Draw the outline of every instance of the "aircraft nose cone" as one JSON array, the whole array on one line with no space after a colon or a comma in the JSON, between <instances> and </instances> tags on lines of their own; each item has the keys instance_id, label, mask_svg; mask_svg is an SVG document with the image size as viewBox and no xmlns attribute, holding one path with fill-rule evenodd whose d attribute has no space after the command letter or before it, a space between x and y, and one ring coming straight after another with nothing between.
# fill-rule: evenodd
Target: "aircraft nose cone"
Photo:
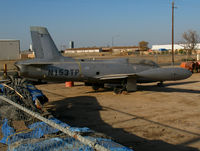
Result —
<instances>
[{"instance_id":1,"label":"aircraft nose cone","mask_svg":"<svg viewBox=\"0 0 200 151\"><path fill-rule=\"evenodd\" d=\"M188 79L190 76L192 76L192 72L188 70L185 70L185 74Z\"/></svg>"},{"instance_id":2,"label":"aircraft nose cone","mask_svg":"<svg viewBox=\"0 0 200 151\"><path fill-rule=\"evenodd\" d=\"M176 68L174 74L174 79L176 80L180 80L189 78L192 74L189 70L182 68Z\"/></svg>"}]
</instances>

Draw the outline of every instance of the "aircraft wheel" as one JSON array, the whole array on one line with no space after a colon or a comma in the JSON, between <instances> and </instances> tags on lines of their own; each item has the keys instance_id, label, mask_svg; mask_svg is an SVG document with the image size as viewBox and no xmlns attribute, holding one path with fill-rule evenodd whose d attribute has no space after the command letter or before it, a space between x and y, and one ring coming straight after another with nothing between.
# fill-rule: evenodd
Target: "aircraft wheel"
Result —
<instances>
[{"instance_id":1,"label":"aircraft wheel","mask_svg":"<svg viewBox=\"0 0 200 151\"><path fill-rule=\"evenodd\" d=\"M123 90L120 88L114 88L114 93L117 94L121 94Z\"/></svg>"},{"instance_id":2,"label":"aircraft wheel","mask_svg":"<svg viewBox=\"0 0 200 151\"><path fill-rule=\"evenodd\" d=\"M162 81L159 83L157 83L157 86L160 87L164 87L164 85Z\"/></svg>"},{"instance_id":3,"label":"aircraft wheel","mask_svg":"<svg viewBox=\"0 0 200 151\"><path fill-rule=\"evenodd\" d=\"M96 91L101 87L95 85L91 87L93 88L92 89Z\"/></svg>"}]
</instances>

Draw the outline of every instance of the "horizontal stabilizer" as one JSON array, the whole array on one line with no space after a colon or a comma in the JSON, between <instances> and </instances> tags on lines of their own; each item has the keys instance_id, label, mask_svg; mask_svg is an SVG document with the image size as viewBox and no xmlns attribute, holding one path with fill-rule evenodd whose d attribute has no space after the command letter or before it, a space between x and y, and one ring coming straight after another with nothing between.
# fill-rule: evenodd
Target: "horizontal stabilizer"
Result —
<instances>
[{"instance_id":1,"label":"horizontal stabilizer","mask_svg":"<svg viewBox=\"0 0 200 151\"><path fill-rule=\"evenodd\" d=\"M52 62L26 62L28 63L23 63L23 65L50 65L55 63Z\"/></svg>"}]
</instances>

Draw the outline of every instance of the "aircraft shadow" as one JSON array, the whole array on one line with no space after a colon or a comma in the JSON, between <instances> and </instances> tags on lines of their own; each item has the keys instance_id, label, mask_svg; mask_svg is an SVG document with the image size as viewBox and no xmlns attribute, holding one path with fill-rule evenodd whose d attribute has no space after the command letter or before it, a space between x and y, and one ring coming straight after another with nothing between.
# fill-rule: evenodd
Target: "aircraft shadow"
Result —
<instances>
[{"instance_id":1,"label":"aircraft shadow","mask_svg":"<svg viewBox=\"0 0 200 151\"><path fill-rule=\"evenodd\" d=\"M117 142L123 145L131 148L135 150L136 151L152 151L150 150L157 151L192 151L197 151L198 149L190 147L185 146L184 144L178 145L176 145L170 144L161 140L149 140L127 132L121 128L115 128L110 125L106 123L102 120L100 115L100 111L105 110L114 110L114 109L107 107L101 107L96 98L97 97L89 96L77 96L79 97L75 97L65 98L65 99L54 102L50 102L47 104L47 108L49 103L50 107L51 106L48 110L50 112L57 118L67 123L72 126L84 127L88 127L98 132L104 133L106 135L111 137ZM139 118L143 119L145 118L134 115L132 115L133 117L134 118L130 120L138 119ZM150 122L154 122L147 119L144 120L146 120ZM163 125L159 123L154 123L154 124L158 124ZM118 121L123 123L125 121ZM130 114L128 113L123 113L126 114ZM184 143L187 144L187 142ZM120 112L122 111L117 111Z\"/></svg>"},{"instance_id":2,"label":"aircraft shadow","mask_svg":"<svg viewBox=\"0 0 200 151\"><path fill-rule=\"evenodd\" d=\"M200 82L200 81L187 81L185 82L179 82L167 83L165 84L164 82L164 86L168 86L177 85L182 85L189 84L196 83Z\"/></svg>"},{"instance_id":3,"label":"aircraft shadow","mask_svg":"<svg viewBox=\"0 0 200 151\"><path fill-rule=\"evenodd\" d=\"M92 90L88 92L85 92L89 94L92 93L90 94L95 93L109 92L114 90L111 88L100 88L99 90L95 91L96 90Z\"/></svg>"},{"instance_id":4,"label":"aircraft shadow","mask_svg":"<svg viewBox=\"0 0 200 151\"><path fill-rule=\"evenodd\" d=\"M138 91L148 91L163 92L178 92L187 93L191 93L200 94L200 90L189 89L177 88L162 87L154 86L140 86L142 85L138 86Z\"/></svg>"},{"instance_id":5,"label":"aircraft shadow","mask_svg":"<svg viewBox=\"0 0 200 151\"><path fill-rule=\"evenodd\" d=\"M138 83L138 90L136 91L150 91L165 92L178 92L193 93L200 93L200 91L198 90L183 89L177 88L168 88L168 86L181 85L196 83L200 82L200 81L188 81L186 82L178 82L168 83L164 83L164 87L159 87L155 84L153 85L154 84L150 85L139 85ZM96 91L92 90L88 92L85 92L89 94L96 93L109 92L114 90L111 88L102 88Z\"/></svg>"}]
</instances>

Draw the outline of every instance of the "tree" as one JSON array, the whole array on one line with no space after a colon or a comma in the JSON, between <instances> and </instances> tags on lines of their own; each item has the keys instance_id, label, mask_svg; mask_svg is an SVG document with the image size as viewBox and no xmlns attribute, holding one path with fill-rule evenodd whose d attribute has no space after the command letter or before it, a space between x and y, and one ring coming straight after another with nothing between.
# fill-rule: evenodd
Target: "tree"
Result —
<instances>
[{"instance_id":1,"label":"tree","mask_svg":"<svg viewBox=\"0 0 200 151\"><path fill-rule=\"evenodd\" d=\"M139 50L142 51L147 51L148 49L148 42L144 41L140 41L142 42L139 42Z\"/></svg>"},{"instance_id":2,"label":"tree","mask_svg":"<svg viewBox=\"0 0 200 151\"><path fill-rule=\"evenodd\" d=\"M195 30L188 30L188 31L183 33L182 38L183 38L183 42L181 42L184 48L188 53L190 55L192 54L192 50L193 52L196 48L197 44L200 40L199 36Z\"/></svg>"}]
</instances>

